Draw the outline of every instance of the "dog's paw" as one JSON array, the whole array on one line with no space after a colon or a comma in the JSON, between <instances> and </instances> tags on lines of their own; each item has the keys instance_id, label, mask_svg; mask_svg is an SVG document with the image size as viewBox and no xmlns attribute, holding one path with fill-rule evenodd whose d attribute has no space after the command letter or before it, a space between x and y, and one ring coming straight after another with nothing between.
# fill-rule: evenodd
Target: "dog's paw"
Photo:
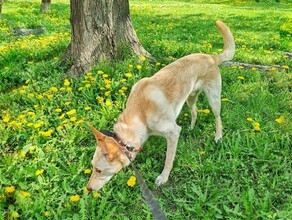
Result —
<instances>
[{"instance_id":1,"label":"dog's paw","mask_svg":"<svg viewBox=\"0 0 292 220\"><path fill-rule=\"evenodd\" d=\"M222 135L218 136L215 136L215 141L217 144L220 139L221 141Z\"/></svg>"},{"instance_id":2,"label":"dog's paw","mask_svg":"<svg viewBox=\"0 0 292 220\"><path fill-rule=\"evenodd\" d=\"M158 176L155 181L156 185L159 186L167 182L168 180L168 176L166 176L162 174Z\"/></svg>"}]
</instances>

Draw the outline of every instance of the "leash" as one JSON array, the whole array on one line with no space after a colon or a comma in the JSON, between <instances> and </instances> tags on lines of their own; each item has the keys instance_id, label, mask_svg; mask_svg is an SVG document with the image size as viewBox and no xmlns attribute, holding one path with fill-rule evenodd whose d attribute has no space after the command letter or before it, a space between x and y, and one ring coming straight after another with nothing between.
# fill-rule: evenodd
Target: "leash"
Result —
<instances>
[{"instance_id":1,"label":"leash","mask_svg":"<svg viewBox=\"0 0 292 220\"><path fill-rule=\"evenodd\" d=\"M155 220L167 220L166 216L157 200L152 192L149 188L145 181L138 170L134 165L132 162L132 152L135 151L133 147L130 147L121 141L117 135L113 132L102 130L101 132L106 135L114 139L124 150L124 152L127 157L131 163L130 164L132 167L134 171L138 181L142 195L146 203L149 207L152 214ZM143 148L141 148L136 151L139 151Z\"/></svg>"},{"instance_id":2,"label":"leash","mask_svg":"<svg viewBox=\"0 0 292 220\"><path fill-rule=\"evenodd\" d=\"M144 199L146 203L149 207L152 214L155 220L167 220L166 216L157 200L154 195L145 182L143 178L137 168L131 163L132 168L133 168L139 184L140 185L140 189L142 193Z\"/></svg>"}]
</instances>

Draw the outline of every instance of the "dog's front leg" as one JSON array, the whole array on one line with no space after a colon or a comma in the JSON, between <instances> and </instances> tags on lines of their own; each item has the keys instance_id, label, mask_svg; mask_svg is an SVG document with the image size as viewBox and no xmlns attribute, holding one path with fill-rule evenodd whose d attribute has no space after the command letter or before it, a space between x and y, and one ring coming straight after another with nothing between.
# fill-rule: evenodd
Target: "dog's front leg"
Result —
<instances>
[{"instance_id":1,"label":"dog's front leg","mask_svg":"<svg viewBox=\"0 0 292 220\"><path fill-rule=\"evenodd\" d=\"M173 162L175 157L177 145L181 129L181 127L175 124L175 128L170 132L166 133L165 136L167 140L167 150L165 164L164 168L162 172L156 179L156 181L155 181L158 186L167 182L170 172L173 166Z\"/></svg>"}]
</instances>

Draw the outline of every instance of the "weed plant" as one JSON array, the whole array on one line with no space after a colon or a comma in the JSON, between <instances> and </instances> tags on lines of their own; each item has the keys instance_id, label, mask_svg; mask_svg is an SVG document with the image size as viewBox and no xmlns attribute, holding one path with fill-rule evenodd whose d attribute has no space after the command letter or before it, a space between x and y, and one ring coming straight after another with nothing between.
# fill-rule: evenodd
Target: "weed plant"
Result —
<instances>
[{"instance_id":1,"label":"weed plant","mask_svg":"<svg viewBox=\"0 0 292 220\"><path fill-rule=\"evenodd\" d=\"M221 66L223 86L222 101L223 139L216 145L214 141L214 117L204 96L200 96L198 103L199 111L197 123L194 130L189 129L191 118L189 109L185 106L177 121L182 128L175 163L169 181L161 187L156 187L154 181L163 168L167 143L161 138L151 136L134 162L157 197L169 219L291 219L292 213L292 114L292 90L291 57L286 52L292 52L291 5L288 1L202 1L145 1L131 0L131 18L142 44L159 61L153 64L143 57L128 59L113 63L102 63L80 77L69 75L60 63L70 39L69 1L52 1L51 10L46 14L39 14L40 1L4 1L0 24L0 212L0 219L152 219L148 208L143 201L137 184L128 182L134 174L132 168L126 168L118 174L99 192L88 193L85 187L91 172L90 162L95 148L95 140L86 123L90 123L99 129L111 130L119 114L125 106L126 98L133 84L143 77L152 75L165 65L185 55L192 53L221 53L224 43L215 26L215 20L220 19L226 22L232 30L236 43L235 61L257 64L272 65L277 64L281 68L272 68L268 71L234 66L228 67ZM44 25L47 30L43 35L15 36L11 34L14 27L33 28Z\"/></svg>"}]
</instances>

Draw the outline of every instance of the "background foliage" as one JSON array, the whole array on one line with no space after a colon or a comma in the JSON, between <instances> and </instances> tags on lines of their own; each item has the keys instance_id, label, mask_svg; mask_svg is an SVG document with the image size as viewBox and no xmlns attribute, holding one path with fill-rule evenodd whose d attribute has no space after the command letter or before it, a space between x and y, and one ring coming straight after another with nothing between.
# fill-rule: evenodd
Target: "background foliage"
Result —
<instances>
[{"instance_id":1,"label":"background foliage","mask_svg":"<svg viewBox=\"0 0 292 220\"><path fill-rule=\"evenodd\" d=\"M60 63L64 52L70 40L69 1L53 1L50 13L39 14L40 1L5 1L0 21L0 155L0 219L45 219L151 219L151 215L141 196L137 185L131 187L126 184L133 172L129 167L118 174L100 192L88 193L85 189L91 170L90 163L95 144L93 136L84 122L89 122L98 128L111 129L118 115L124 107L131 86L143 77L152 75L165 65L185 55L196 52L217 53L222 52L222 39L214 25L216 19L222 19L232 28L236 43L235 60L247 63L271 65L270 71L261 71L255 68L231 67L220 66L223 80L222 115L225 135L219 144L214 143L214 119L204 95L200 97L198 121L194 131L189 131L190 119L189 110L186 106L177 121L183 127L174 168L168 183L158 189L153 182L163 168L166 142L161 138L151 137L134 162L158 198L169 219L288 219L292 216L291 133L292 91L291 56L284 53L292 51L291 30L291 3L287 1L205 1L201 0L187 1L150 1L134 0L130 2L132 20L142 44L159 62L153 65L143 58L131 58L111 64L104 63L94 67L92 71L80 77L69 76ZM15 27L34 28L44 25L48 31L41 35L13 36L12 31ZM275 68L275 63L281 67Z\"/></svg>"}]
</instances>

